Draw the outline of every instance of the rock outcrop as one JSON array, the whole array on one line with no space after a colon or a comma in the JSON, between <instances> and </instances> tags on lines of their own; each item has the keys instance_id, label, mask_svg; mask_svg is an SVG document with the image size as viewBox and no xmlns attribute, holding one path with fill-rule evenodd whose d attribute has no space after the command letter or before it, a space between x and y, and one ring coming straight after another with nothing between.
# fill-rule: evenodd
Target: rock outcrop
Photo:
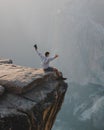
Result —
<instances>
[{"instance_id":1,"label":"rock outcrop","mask_svg":"<svg viewBox=\"0 0 104 130\"><path fill-rule=\"evenodd\" d=\"M12 64L14 62L10 59L8 59L0 58L0 63L7 64Z\"/></svg>"},{"instance_id":2,"label":"rock outcrop","mask_svg":"<svg viewBox=\"0 0 104 130\"><path fill-rule=\"evenodd\" d=\"M0 97L0 130L51 130L53 124L55 120L56 116L62 105L63 99L64 101L64 96L67 89L67 85L64 81L60 80L56 80L57 76L54 72L50 72L46 73L41 69L37 69L25 67L18 66L13 64L6 64L7 63L6 61L4 65L2 61L2 63L0 63L0 82L1 88L6 91L3 91Z\"/></svg>"}]
</instances>

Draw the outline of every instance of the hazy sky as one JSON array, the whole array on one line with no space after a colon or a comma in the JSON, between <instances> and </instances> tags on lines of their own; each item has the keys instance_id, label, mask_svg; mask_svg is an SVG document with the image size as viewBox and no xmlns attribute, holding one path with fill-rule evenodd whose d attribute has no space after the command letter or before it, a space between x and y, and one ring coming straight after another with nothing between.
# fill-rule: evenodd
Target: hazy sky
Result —
<instances>
[{"instance_id":1,"label":"hazy sky","mask_svg":"<svg viewBox=\"0 0 104 130\"><path fill-rule=\"evenodd\" d=\"M0 55L4 57L10 57L17 58L17 59L21 57L17 55L24 55L27 51L31 53L30 49L33 45L35 40L43 46L47 46L46 47L47 50L52 44L52 40L54 33L57 29L57 26L55 26L56 22L56 18L61 12L68 0L44 0L0 0L0 46L1 44L0 51ZM50 42L51 40L51 44Z\"/></svg>"},{"instance_id":2,"label":"hazy sky","mask_svg":"<svg viewBox=\"0 0 104 130\"><path fill-rule=\"evenodd\" d=\"M50 28L50 26L49 25L54 21L53 16L57 15L57 13L60 13L60 9L64 6L65 0L64 2L62 1L57 2L54 0L53 1L49 0L43 0L45 1L39 0L4 0L0 0L0 34L1 36L0 41L3 42L14 42L15 39L16 41L22 37L22 39L24 38L28 38L29 40L33 40L36 38L40 40L40 36L42 40L43 38L48 36L48 32ZM43 35L44 33L44 37Z\"/></svg>"}]
</instances>

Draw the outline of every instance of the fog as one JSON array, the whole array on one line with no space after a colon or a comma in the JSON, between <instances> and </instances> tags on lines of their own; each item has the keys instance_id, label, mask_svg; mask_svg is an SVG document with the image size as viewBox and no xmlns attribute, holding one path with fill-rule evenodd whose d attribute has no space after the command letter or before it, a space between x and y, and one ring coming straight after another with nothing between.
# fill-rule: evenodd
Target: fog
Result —
<instances>
[{"instance_id":1,"label":"fog","mask_svg":"<svg viewBox=\"0 0 104 130\"><path fill-rule=\"evenodd\" d=\"M68 90L64 106L61 113L66 116L60 115L58 119L54 128L54 129L60 130L65 128L66 125L66 130L76 130L77 127L78 126L80 130L88 130L92 129L96 130L97 128L100 130L104 129L104 127L100 128L101 124L103 120L103 108L100 113L100 107L96 107L100 100L100 105L104 104L102 99L104 98L99 99L102 94L103 90L102 88L104 83L104 0L42 0L0 0L0 56L5 58L9 58L13 59L14 63L16 64L38 68L40 67L40 61L34 50L33 46L36 42L40 50L43 54L47 50L51 52L51 55L59 54L59 58L52 63L52 65L56 66L59 70L63 72L64 76L68 78L69 85L70 87L70 91ZM89 120L83 123L79 121L80 118L84 120ZM99 112L102 118L97 119ZM74 126L74 122L76 122L77 126ZM71 82L74 82L74 86L73 84L70 85ZM95 110L97 114L94 115ZM100 122L95 125L97 121ZM101 85L99 91L99 85ZM95 101L97 98L98 102ZM86 117L87 113L89 116ZM74 106L78 105L78 107ZM92 118L90 119L86 118Z\"/></svg>"},{"instance_id":2,"label":"fog","mask_svg":"<svg viewBox=\"0 0 104 130\"><path fill-rule=\"evenodd\" d=\"M64 4L68 1L63 0L65 1L61 0L56 2L55 0L51 1L52 0L43 0L45 1L39 0L29 0L31 1L25 0L0 0L0 45L1 45L0 49L0 53L1 57L9 57L13 59L16 63L18 63L26 65L35 65L32 59L35 59L33 53L32 48L35 43L36 40L38 45L39 43L40 45L40 47L44 49L43 51L49 50L53 50L54 48L55 47L52 48L54 40L53 37L58 37L54 35L54 34L57 29L56 24L55 17L57 17L57 14L60 13L60 9L63 8ZM38 60L37 62L36 60L36 66L37 64Z\"/></svg>"}]
</instances>

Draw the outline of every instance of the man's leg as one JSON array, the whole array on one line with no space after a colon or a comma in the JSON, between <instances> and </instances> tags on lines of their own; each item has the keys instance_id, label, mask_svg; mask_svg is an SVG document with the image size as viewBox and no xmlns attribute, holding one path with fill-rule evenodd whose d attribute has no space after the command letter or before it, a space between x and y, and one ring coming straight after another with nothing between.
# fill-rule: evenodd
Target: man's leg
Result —
<instances>
[{"instance_id":1,"label":"man's leg","mask_svg":"<svg viewBox=\"0 0 104 130\"><path fill-rule=\"evenodd\" d=\"M53 71L55 71L57 76L59 77L56 79L61 80L59 79L63 80L66 80L68 78L64 78L61 72L60 72L55 68L53 68Z\"/></svg>"},{"instance_id":2,"label":"man's leg","mask_svg":"<svg viewBox=\"0 0 104 130\"><path fill-rule=\"evenodd\" d=\"M55 68L52 69L57 73L55 74L59 77L62 77L62 73L61 73Z\"/></svg>"}]
</instances>

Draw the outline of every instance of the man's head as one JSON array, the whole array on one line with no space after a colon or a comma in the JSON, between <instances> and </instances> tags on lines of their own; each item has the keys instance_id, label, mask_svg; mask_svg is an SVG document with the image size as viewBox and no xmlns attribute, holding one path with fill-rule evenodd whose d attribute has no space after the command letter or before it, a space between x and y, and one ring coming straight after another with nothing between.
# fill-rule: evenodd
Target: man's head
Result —
<instances>
[{"instance_id":1,"label":"man's head","mask_svg":"<svg viewBox=\"0 0 104 130\"><path fill-rule=\"evenodd\" d=\"M50 53L51 52L45 52L45 56L48 57L49 57Z\"/></svg>"}]
</instances>

